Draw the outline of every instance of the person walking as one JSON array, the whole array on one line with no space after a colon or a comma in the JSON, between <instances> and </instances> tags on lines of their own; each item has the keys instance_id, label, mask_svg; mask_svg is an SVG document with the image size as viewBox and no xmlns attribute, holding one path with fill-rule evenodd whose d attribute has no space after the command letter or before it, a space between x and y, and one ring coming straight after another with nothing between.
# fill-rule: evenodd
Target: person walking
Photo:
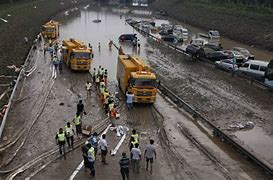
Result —
<instances>
[{"instance_id":1,"label":"person walking","mask_svg":"<svg viewBox=\"0 0 273 180\"><path fill-rule=\"evenodd\" d=\"M65 155L65 134L63 130L63 128L60 128L58 133L57 133L55 138L57 142L58 146L59 144L59 150L61 156L64 152L64 157Z\"/></svg>"},{"instance_id":2,"label":"person walking","mask_svg":"<svg viewBox=\"0 0 273 180\"><path fill-rule=\"evenodd\" d=\"M131 153L131 161L132 165L133 173L139 173L140 166L141 154L141 150L139 148L139 144L137 143L136 142L135 147L132 148Z\"/></svg>"},{"instance_id":3,"label":"person walking","mask_svg":"<svg viewBox=\"0 0 273 180\"><path fill-rule=\"evenodd\" d=\"M85 85L85 87L87 91L87 96L91 96L91 89L92 85L91 82L87 81Z\"/></svg>"},{"instance_id":4,"label":"person walking","mask_svg":"<svg viewBox=\"0 0 273 180\"><path fill-rule=\"evenodd\" d=\"M134 137L131 137L129 143L129 149L131 153L132 148L134 148L136 143L138 142L136 142Z\"/></svg>"},{"instance_id":5,"label":"person walking","mask_svg":"<svg viewBox=\"0 0 273 180\"><path fill-rule=\"evenodd\" d=\"M60 58L59 63L59 73L62 74L63 70L63 62Z\"/></svg>"},{"instance_id":6,"label":"person walking","mask_svg":"<svg viewBox=\"0 0 273 180\"><path fill-rule=\"evenodd\" d=\"M128 157L127 157L125 152L123 152L122 155L122 157L119 162L121 175L122 175L122 179L125 180L127 177L127 180L129 180L129 169L130 161Z\"/></svg>"},{"instance_id":7,"label":"person walking","mask_svg":"<svg viewBox=\"0 0 273 180\"><path fill-rule=\"evenodd\" d=\"M93 84L97 83L96 82L96 68L93 68L92 76Z\"/></svg>"},{"instance_id":8,"label":"person walking","mask_svg":"<svg viewBox=\"0 0 273 180\"><path fill-rule=\"evenodd\" d=\"M100 89L99 88L100 82L100 78L98 74L97 73L96 80L96 90Z\"/></svg>"},{"instance_id":9,"label":"person walking","mask_svg":"<svg viewBox=\"0 0 273 180\"><path fill-rule=\"evenodd\" d=\"M89 149L87 145L90 143L87 141L86 141L84 145L81 147L83 159L84 161L84 165L87 169L89 164L88 163L88 154L87 154Z\"/></svg>"},{"instance_id":10,"label":"person walking","mask_svg":"<svg viewBox=\"0 0 273 180\"><path fill-rule=\"evenodd\" d=\"M98 45L98 49L100 53L101 47L101 43L99 41Z\"/></svg>"},{"instance_id":11,"label":"person walking","mask_svg":"<svg viewBox=\"0 0 273 180\"><path fill-rule=\"evenodd\" d=\"M79 113L82 118L83 113L86 114L83 103L82 104L82 100L79 100L79 103L77 105L77 113Z\"/></svg>"},{"instance_id":12,"label":"person walking","mask_svg":"<svg viewBox=\"0 0 273 180\"><path fill-rule=\"evenodd\" d=\"M127 91L126 96L126 102L128 110L132 109L133 107L133 102L134 94L131 93L131 91Z\"/></svg>"},{"instance_id":13,"label":"person walking","mask_svg":"<svg viewBox=\"0 0 273 180\"><path fill-rule=\"evenodd\" d=\"M88 167L90 170L91 171L90 174L92 177L95 177L95 170L94 166L95 160L95 151L91 144L87 144L88 151L87 153L88 163Z\"/></svg>"},{"instance_id":14,"label":"person walking","mask_svg":"<svg viewBox=\"0 0 273 180\"><path fill-rule=\"evenodd\" d=\"M90 143L92 147L93 147L95 152L95 157L97 155L98 147L98 139L97 134L98 136L97 132L94 132L90 139Z\"/></svg>"},{"instance_id":15,"label":"person walking","mask_svg":"<svg viewBox=\"0 0 273 180\"><path fill-rule=\"evenodd\" d=\"M146 171L148 171L148 166L150 161L150 174L152 174L152 165L155 158L156 160L156 152L154 144L154 140L152 139L150 139L150 144L146 145L145 152L144 151L144 156L146 159Z\"/></svg>"},{"instance_id":16,"label":"person walking","mask_svg":"<svg viewBox=\"0 0 273 180\"><path fill-rule=\"evenodd\" d=\"M82 125L80 113L78 112L77 111L75 118L74 117L73 121L76 127L76 134L79 139L81 137L79 135L83 134L82 133L82 129L81 125Z\"/></svg>"},{"instance_id":17,"label":"person walking","mask_svg":"<svg viewBox=\"0 0 273 180\"><path fill-rule=\"evenodd\" d=\"M74 138L75 132L71 124L69 123L71 122L67 122L67 125L65 127L65 134L67 142L69 148L72 147L73 149L74 142Z\"/></svg>"},{"instance_id":18,"label":"person walking","mask_svg":"<svg viewBox=\"0 0 273 180\"><path fill-rule=\"evenodd\" d=\"M56 55L54 55L52 61L53 64L56 71L58 70L58 67L59 63L58 59Z\"/></svg>"},{"instance_id":19,"label":"person walking","mask_svg":"<svg viewBox=\"0 0 273 180\"><path fill-rule=\"evenodd\" d=\"M135 142L139 144L139 135L137 134L135 129L133 129L132 132L131 137L133 137L135 141Z\"/></svg>"},{"instance_id":20,"label":"person walking","mask_svg":"<svg viewBox=\"0 0 273 180\"><path fill-rule=\"evenodd\" d=\"M107 137L105 136L107 135L103 134L101 139L100 139L98 143L98 147L101 151L101 156L102 162L104 165L108 165L108 163L106 161L106 157L108 150L108 146L107 142L105 138Z\"/></svg>"}]
</instances>

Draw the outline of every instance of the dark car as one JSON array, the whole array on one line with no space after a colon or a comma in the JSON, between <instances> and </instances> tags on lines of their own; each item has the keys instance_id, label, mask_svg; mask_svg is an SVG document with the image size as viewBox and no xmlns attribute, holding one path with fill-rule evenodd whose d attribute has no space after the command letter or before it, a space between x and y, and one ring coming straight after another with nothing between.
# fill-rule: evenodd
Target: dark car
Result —
<instances>
[{"instance_id":1,"label":"dark car","mask_svg":"<svg viewBox=\"0 0 273 180\"><path fill-rule=\"evenodd\" d=\"M159 33L159 35L164 36L168 35L173 34L173 29L163 29L165 30L161 30Z\"/></svg>"},{"instance_id":2,"label":"dark car","mask_svg":"<svg viewBox=\"0 0 273 180\"><path fill-rule=\"evenodd\" d=\"M221 51L216 51L213 49L207 47L203 47L199 49L197 53L197 57L199 58L203 58L207 59L211 61L219 61L225 59L229 58L228 57L226 54Z\"/></svg>"},{"instance_id":3,"label":"dark car","mask_svg":"<svg viewBox=\"0 0 273 180\"><path fill-rule=\"evenodd\" d=\"M224 49L220 46L217 46L213 44L205 44L204 47L207 47L216 51L221 51Z\"/></svg>"},{"instance_id":4,"label":"dark car","mask_svg":"<svg viewBox=\"0 0 273 180\"><path fill-rule=\"evenodd\" d=\"M161 37L162 40L167 42L176 43L178 41L176 37L173 35L168 35Z\"/></svg>"},{"instance_id":5,"label":"dark car","mask_svg":"<svg viewBox=\"0 0 273 180\"><path fill-rule=\"evenodd\" d=\"M119 41L135 41L133 40L137 39L136 34L123 34L119 36Z\"/></svg>"},{"instance_id":6,"label":"dark car","mask_svg":"<svg viewBox=\"0 0 273 180\"><path fill-rule=\"evenodd\" d=\"M187 54L191 54L192 56L197 57L198 51L200 48L200 46L193 44L189 44L186 48L186 52Z\"/></svg>"}]
</instances>

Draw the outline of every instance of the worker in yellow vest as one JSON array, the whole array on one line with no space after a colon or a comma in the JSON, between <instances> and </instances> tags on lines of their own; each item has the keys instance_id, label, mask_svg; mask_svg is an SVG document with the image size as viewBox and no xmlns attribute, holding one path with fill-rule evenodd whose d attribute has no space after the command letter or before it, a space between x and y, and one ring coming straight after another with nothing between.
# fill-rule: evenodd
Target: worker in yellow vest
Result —
<instances>
[{"instance_id":1,"label":"worker in yellow vest","mask_svg":"<svg viewBox=\"0 0 273 180\"><path fill-rule=\"evenodd\" d=\"M71 147L73 148L74 141L74 137L75 133L73 128L71 124L69 123L71 122L67 122L67 125L65 127L65 134L67 142L69 148Z\"/></svg>"},{"instance_id":2,"label":"worker in yellow vest","mask_svg":"<svg viewBox=\"0 0 273 180\"><path fill-rule=\"evenodd\" d=\"M133 129L132 132L131 137L133 137L136 143L139 143L139 135L137 134L135 129Z\"/></svg>"},{"instance_id":3,"label":"worker in yellow vest","mask_svg":"<svg viewBox=\"0 0 273 180\"><path fill-rule=\"evenodd\" d=\"M81 137L78 135L82 135L82 129L81 125L82 125L80 113L78 112L77 111L75 118L74 117L73 121L76 127L76 134L79 139Z\"/></svg>"},{"instance_id":4,"label":"worker in yellow vest","mask_svg":"<svg viewBox=\"0 0 273 180\"><path fill-rule=\"evenodd\" d=\"M58 133L57 133L55 138L57 142L58 146L59 144L59 150L61 156L63 152L65 156L65 134L62 128L60 128Z\"/></svg>"},{"instance_id":5,"label":"worker in yellow vest","mask_svg":"<svg viewBox=\"0 0 273 180\"><path fill-rule=\"evenodd\" d=\"M88 166L87 166L90 170L91 171L90 175L93 177L95 177L95 170L94 166L95 160L95 150L89 142L87 145L88 150L87 154L88 162Z\"/></svg>"}]
</instances>

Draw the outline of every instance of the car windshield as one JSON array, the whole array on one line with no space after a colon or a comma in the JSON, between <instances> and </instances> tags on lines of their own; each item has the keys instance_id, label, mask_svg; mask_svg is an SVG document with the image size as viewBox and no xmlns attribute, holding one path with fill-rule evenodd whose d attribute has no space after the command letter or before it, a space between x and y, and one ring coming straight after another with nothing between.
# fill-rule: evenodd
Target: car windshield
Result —
<instances>
[{"instance_id":1,"label":"car windshield","mask_svg":"<svg viewBox=\"0 0 273 180\"><path fill-rule=\"evenodd\" d=\"M214 36L220 36L219 32L217 31L210 31L210 34Z\"/></svg>"},{"instance_id":2,"label":"car windshield","mask_svg":"<svg viewBox=\"0 0 273 180\"><path fill-rule=\"evenodd\" d=\"M90 59L90 53L83 52L85 53L81 52L78 52L74 53L74 58L77 59Z\"/></svg>"},{"instance_id":3,"label":"car windshield","mask_svg":"<svg viewBox=\"0 0 273 180\"><path fill-rule=\"evenodd\" d=\"M140 87L143 86L150 86L155 87L156 85L156 80L154 79L136 79L134 78L130 80L131 87L132 86Z\"/></svg>"}]
</instances>

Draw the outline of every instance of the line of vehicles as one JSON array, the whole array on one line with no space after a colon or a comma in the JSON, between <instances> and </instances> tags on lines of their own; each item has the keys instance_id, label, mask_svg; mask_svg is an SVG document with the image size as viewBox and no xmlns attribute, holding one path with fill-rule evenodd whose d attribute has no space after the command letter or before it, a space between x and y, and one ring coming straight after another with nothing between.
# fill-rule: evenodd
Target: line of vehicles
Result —
<instances>
[{"instance_id":1,"label":"line of vehicles","mask_svg":"<svg viewBox=\"0 0 273 180\"><path fill-rule=\"evenodd\" d=\"M146 64L144 60L140 57L135 55L127 55L122 52L118 56L117 73L116 75L118 82L120 88L124 94L128 91L132 92L134 95L134 102L139 103L154 103L156 99L157 89L157 79L155 74L151 70L150 66ZM91 62L93 57L93 53L91 48L86 46L84 43L78 40L70 38L62 41L62 49L61 47L62 60L70 69L80 71L89 71L91 68ZM42 34L45 39L52 42L52 44L57 43L57 39L59 35L59 28L55 28L51 29L51 27L42 25ZM120 41L132 41L136 39L136 35L124 36L121 35L119 38ZM55 24L59 26L58 22L54 21ZM52 23L53 21L48 22ZM50 30L46 29L49 28Z\"/></svg>"}]
</instances>

